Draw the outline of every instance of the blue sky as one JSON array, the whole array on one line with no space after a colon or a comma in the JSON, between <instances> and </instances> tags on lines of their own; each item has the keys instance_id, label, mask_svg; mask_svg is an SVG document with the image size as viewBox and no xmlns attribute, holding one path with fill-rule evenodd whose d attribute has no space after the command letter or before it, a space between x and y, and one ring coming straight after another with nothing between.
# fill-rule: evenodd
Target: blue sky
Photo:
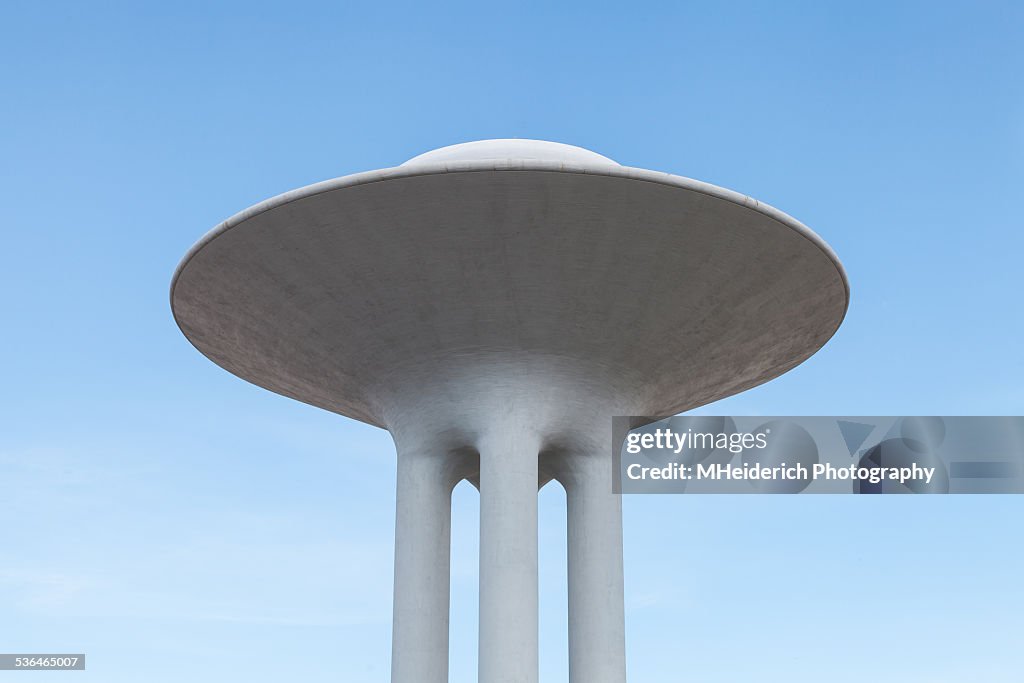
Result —
<instances>
[{"instance_id":1,"label":"blue sky","mask_svg":"<svg viewBox=\"0 0 1024 683\"><path fill-rule=\"evenodd\" d=\"M709 414L1022 414L1024 408L1020 190L1024 183L1024 9L1012 2L411 4L337 3L8 3L0 9L0 222L5 250L0 277L0 357L5 359L0 415L0 651L85 651L90 660L82 681L386 681L388 676L394 487L394 453L387 433L254 388L209 363L184 340L170 317L166 291L176 262L202 233L234 212L282 191L348 173L390 166L434 147L493 136L550 139L591 148L624 164L673 172L752 194L809 224L835 248L849 272L853 294L849 317L837 336L805 365L763 387L703 409ZM647 683L761 681L1017 681L1023 666L1024 600L1020 497L873 498L632 496L625 501L627 631L630 680ZM452 681L475 681L477 494L465 484L454 494ZM564 494L551 486L541 494L542 681L565 681Z\"/></svg>"}]
</instances>

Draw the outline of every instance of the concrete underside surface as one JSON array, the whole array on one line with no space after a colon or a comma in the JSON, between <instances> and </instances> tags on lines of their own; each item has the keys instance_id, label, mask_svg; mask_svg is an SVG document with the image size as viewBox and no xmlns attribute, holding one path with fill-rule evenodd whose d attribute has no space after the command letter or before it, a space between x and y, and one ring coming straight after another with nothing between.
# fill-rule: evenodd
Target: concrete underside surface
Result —
<instances>
[{"instance_id":1,"label":"concrete underside surface","mask_svg":"<svg viewBox=\"0 0 1024 683\"><path fill-rule=\"evenodd\" d=\"M391 427L404 411L407 398L429 389L430 401L456 404L465 398L465 376L486 384L508 373L557 373L558 385L572 375L572 391L612 398L623 414L673 414L740 392L782 374L810 356L834 334L845 313L848 295L841 269L822 242L789 218L739 195L724 198L671 182L671 175L647 173L660 180L548 170L482 170L423 172L362 174L273 200L218 227L183 263L172 289L172 309L183 332L202 353L231 372L269 390L378 426Z\"/></svg>"},{"instance_id":2,"label":"concrete underside surface","mask_svg":"<svg viewBox=\"0 0 1024 683\"><path fill-rule=\"evenodd\" d=\"M785 373L819 349L840 326L849 299L845 276L827 244L793 219L742 195L687 179L624 167L581 150L566 163L548 160L433 160L329 181L270 200L230 219L197 244L177 272L170 297L176 320L190 341L214 362L261 387L390 430L398 450L395 586L392 680L398 683L447 682L450 494L457 481L470 478L481 491L480 622L480 683L537 682L537 485L554 477L566 488L568 509L570 679L574 683L623 683L625 677L621 502L612 492L609 438L612 415L671 415L736 393Z\"/></svg>"}]
</instances>

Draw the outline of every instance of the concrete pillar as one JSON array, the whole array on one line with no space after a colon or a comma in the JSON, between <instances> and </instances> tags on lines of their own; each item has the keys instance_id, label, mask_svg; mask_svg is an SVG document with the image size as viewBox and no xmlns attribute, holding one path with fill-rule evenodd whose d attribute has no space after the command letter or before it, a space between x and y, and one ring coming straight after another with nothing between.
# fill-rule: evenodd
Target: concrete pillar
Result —
<instances>
[{"instance_id":1,"label":"concrete pillar","mask_svg":"<svg viewBox=\"0 0 1024 683\"><path fill-rule=\"evenodd\" d=\"M520 429L509 429L489 436L480 442L480 572L479 683L537 683L539 675L538 650L538 543L537 529L538 440Z\"/></svg>"},{"instance_id":2,"label":"concrete pillar","mask_svg":"<svg viewBox=\"0 0 1024 683\"><path fill-rule=\"evenodd\" d=\"M566 489L568 530L569 659L570 683L624 683L626 679L621 497L612 493L612 467L610 453L599 452L590 454L567 457L563 467L564 474L559 477Z\"/></svg>"},{"instance_id":3,"label":"concrete pillar","mask_svg":"<svg viewBox=\"0 0 1024 683\"><path fill-rule=\"evenodd\" d=\"M450 552L451 493L455 484L446 455L419 444L398 444L395 573L393 618L392 683L448 683L449 633Z\"/></svg>"}]
</instances>

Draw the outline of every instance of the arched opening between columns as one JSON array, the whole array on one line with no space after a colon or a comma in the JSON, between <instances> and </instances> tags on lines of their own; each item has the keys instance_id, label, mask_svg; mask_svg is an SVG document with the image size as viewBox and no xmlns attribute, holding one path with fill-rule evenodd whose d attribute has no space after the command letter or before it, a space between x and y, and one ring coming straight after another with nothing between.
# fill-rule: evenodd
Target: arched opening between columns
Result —
<instances>
[{"instance_id":1,"label":"arched opening between columns","mask_svg":"<svg viewBox=\"0 0 1024 683\"><path fill-rule=\"evenodd\" d=\"M540 683L563 683L569 680L568 624L567 522L566 491L558 480L553 479L541 487L538 496L539 645Z\"/></svg>"},{"instance_id":2,"label":"arched opening between columns","mask_svg":"<svg viewBox=\"0 0 1024 683\"><path fill-rule=\"evenodd\" d=\"M463 480L453 489L451 506L452 512L451 545L449 670L449 683L475 683L478 675L479 604L479 565L480 499L478 490L469 480Z\"/></svg>"}]
</instances>

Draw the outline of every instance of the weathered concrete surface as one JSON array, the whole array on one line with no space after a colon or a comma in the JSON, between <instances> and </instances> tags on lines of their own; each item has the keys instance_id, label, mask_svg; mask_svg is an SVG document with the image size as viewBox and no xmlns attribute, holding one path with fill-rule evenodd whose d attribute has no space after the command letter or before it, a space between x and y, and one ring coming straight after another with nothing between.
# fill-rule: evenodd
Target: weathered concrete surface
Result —
<instances>
[{"instance_id":1,"label":"weathered concrete surface","mask_svg":"<svg viewBox=\"0 0 1024 683\"><path fill-rule=\"evenodd\" d=\"M232 373L278 393L391 430L399 452L393 681L435 683L447 680L448 556L451 487L464 476L478 482L481 493L480 683L534 683L537 679L536 484L554 475L566 488L569 511L570 672L573 683L620 683L625 679L620 502L611 492L611 462L606 443L612 415L671 415L758 385L802 363L833 335L845 314L849 294L843 270L827 245L794 219L742 195L681 177L624 167L586 150L532 141L495 141L435 150L396 168L340 178L282 195L231 218L197 243L178 269L170 298L179 327L199 350Z\"/></svg>"},{"instance_id":2,"label":"weathered concrete surface","mask_svg":"<svg viewBox=\"0 0 1024 683\"><path fill-rule=\"evenodd\" d=\"M709 186L665 175L604 166L623 175L547 170L483 170L501 164L464 162L464 171L418 165L330 181L258 206L221 225L182 265L173 285L172 308L182 331L203 353L228 370L265 388L371 424L387 427L408 387L434 384L472 364L489 365L491 357L568 358L598 384L606 375L640 388L638 414L672 414L736 393L779 375L808 357L832 335L845 313L847 294L841 270L820 242L751 199L710 194Z\"/></svg>"}]
</instances>

